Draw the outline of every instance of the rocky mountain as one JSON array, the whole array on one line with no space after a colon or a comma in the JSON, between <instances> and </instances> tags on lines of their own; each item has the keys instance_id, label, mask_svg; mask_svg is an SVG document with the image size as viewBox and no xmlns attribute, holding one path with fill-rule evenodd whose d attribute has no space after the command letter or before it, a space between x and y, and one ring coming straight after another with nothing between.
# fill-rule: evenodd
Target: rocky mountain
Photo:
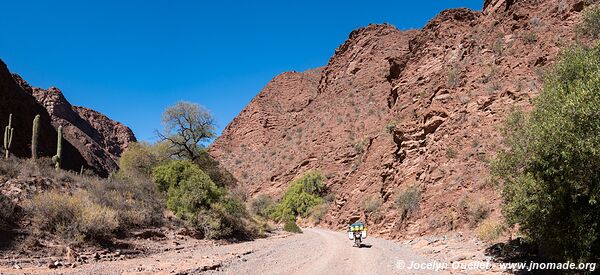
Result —
<instances>
[{"instance_id":1,"label":"rocky mountain","mask_svg":"<svg viewBox=\"0 0 600 275\"><path fill-rule=\"evenodd\" d=\"M342 228L356 219L367 220L372 232L398 238L472 228L472 209L485 209L491 218L499 218L500 188L489 178L489 162L500 147L500 127L507 114L516 108L530 109L532 99L540 92L542 75L556 59L562 48L572 44L576 38L575 29L588 2L579 0L544 1L538 0L486 0L481 11L455 9L443 11L419 30L401 31L390 25L372 25L353 31L345 43L337 49L325 67L305 72L288 72L275 77L228 126L210 148L210 153L246 187L251 196L267 194L277 198L285 191L288 182L308 170L320 170L328 177L327 183L335 197L321 225L333 228ZM407 190L418 190L418 210L411 215L398 210L398 201ZM365 210L364 203L370 200L383 202L378 210L371 213Z\"/></svg>"},{"instance_id":2,"label":"rocky mountain","mask_svg":"<svg viewBox=\"0 0 600 275\"><path fill-rule=\"evenodd\" d=\"M33 117L38 113L41 117L41 130L39 151L41 156L51 156L55 154L56 142L56 129L63 125L64 146L63 159L63 166L67 169L79 171L81 166L93 170L99 175L104 176L118 168L118 158L129 143L136 141L134 134L128 127L107 117L100 113L90 109L71 105L58 88L53 87L46 89L32 87L18 75L9 73L6 65L0 61L0 94L1 98L0 121L4 127L7 123L9 114L12 113L15 132L11 153L19 157L30 157L31 153L30 148Z\"/></svg>"}]
</instances>

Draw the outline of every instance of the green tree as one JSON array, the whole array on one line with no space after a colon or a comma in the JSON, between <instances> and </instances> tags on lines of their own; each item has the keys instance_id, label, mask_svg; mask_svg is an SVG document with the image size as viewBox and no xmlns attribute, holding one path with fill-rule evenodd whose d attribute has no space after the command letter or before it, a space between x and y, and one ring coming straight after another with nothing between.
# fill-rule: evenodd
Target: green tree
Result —
<instances>
[{"instance_id":1,"label":"green tree","mask_svg":"<svg viewBox=\"0 0 600 275\"><path fill-rule=\"evenodd\" d=\"M199 104L181 101L167 108L164 112L162 118L164 130L157 133L161 140L169 143L172 155L179 158L183 158L195 161L200 157L201 151L204 146L202 143L210 140L215 137L215 123L212 114L205 108Z\"/></svg>"},{"instance_id":2,"label":"green tree","mask_svg":"<svg viewBox=\"0 0 600 275\"><path fill-rule=\"evenodd\" d=\"M324 183L324 177L318 172L312 171L305 173L302 177L292 181L290 186L271 214L272 218L276 220L283 221L295 220L297 216L305 217L309 215L312 208L318 205L325 203L323 197L326 193L326 187Z\"/></svg>"},{"instance_id":3,"label":"green tree","mask_svg":"<svg viewBox=\"0 0 600 275\"><path fill-rule=\"evenodd\" d=\"M596 258L600 255L599 229L600 206L599 202L600 196L600 45L592 49L574 48L565 52L553 71L547 76L543 91L534 102L534 108L529 115L516 111L507 120L505 131L508 150L499 153L493 165L493 172L505 182L503 193L504 202L503 212L509 224L519 224L522 231L533 241L538 244L545 255L565 259L585 261Z\"/></svg>"}]
</instances>

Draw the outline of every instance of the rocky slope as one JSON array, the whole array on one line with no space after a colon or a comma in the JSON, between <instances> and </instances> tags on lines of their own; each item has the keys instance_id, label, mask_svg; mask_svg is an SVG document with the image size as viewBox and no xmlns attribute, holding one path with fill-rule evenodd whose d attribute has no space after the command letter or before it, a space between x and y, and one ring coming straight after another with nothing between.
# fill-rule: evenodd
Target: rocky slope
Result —
<instances>
[{"instance_id":1,"label":"rocky slope","mask_svg":"<svg viewBox=\"0 0 600 275\"><path fill-rule=\"evenodd\" d=\"M263 193L278 197L284 192L290 180L308 170L315 169L322 171L328 178L327 183L335 197L322 224L334 228L342 228L350 222L359 219L368 221L373 232L398 238L462 229L469 230L473 225L472 208L489 209L491 218L499 218L499 189L489 177L489 161L500 146L500 125L506 115L515 108L529 108L533 97L539 93L543 72L556 60L561 48L573 44L576 35L574 30L587 3L579 0L548 1L530 0L485 0L483 12L464 9L446 10L431 20L423 29L405 32L388 25L372 25L352 32L346 42L338 48L325 67L303 73L289 72L275 77L223 132L210 148L211 154L246 186L251 196ZM395 198L409 188L420 190L419 208L413 215L406 216L396 209ZM383 205L374 213L366 213L362 205L366 199L381 198Z\"/></svg>"},{"instance_id":2,"label":"rocky slope","mask_svg":"<svg viewBox=\"0 0 600 275\"><path fill-rule=\"evenodd\" d=\"M67 169L79 171L82 165L87 169L91 169L101 176L106 176L110 172L118 169L117 162L120 155L130 142L136 141L134 134L129 128L95 111L82 107L72 106L67 100L59 89L53 87L46 89L32 87L19 76L15 74L11 75L4 63L0 61L0 108L0 121L3 126L7 124L9 113L13 114L15 133L11 153L19 157L30 157L31 153L30 148L33 117L38 113L41 117L41 130L39 151L41 156L51 156L55 154L56 148L56 128L63 125L63 135L65 139L63 157L63 166Z\"/></svg>"}]
</instances>

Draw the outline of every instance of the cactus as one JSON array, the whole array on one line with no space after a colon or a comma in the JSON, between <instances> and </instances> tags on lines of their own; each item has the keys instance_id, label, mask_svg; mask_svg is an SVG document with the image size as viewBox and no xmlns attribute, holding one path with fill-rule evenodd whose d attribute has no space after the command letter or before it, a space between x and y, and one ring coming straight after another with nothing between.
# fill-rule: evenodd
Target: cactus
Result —
<instances>
[{"instance_id":1,"label":"cactus","mask_svg":"<svg viewBox=\"0 0 600 275\"><path fill-rule=\"evenodd\" d=\"M52 161L53 161L55 165L55 169L58 170L61 168L61 164L62 146L62 126L59 126L58 128L57 141L57 154L52 157Z\"/></svg>"},{"instance_id":2,"label":"cactus","mask_svg":"<svg viewBox=\"0 0 600 275\"><path fill-rule=\"evenodd\" d=\"M4 142L3 147L5 151L5 159L8 159L9 155L9 151L12 143L14 128L12 128L12 114L10 114L9 117L9 121L8 126L5 127L4 138Z\"/></svg>"},{"instance_id":3,"label":"cactus","mask_svg":"<svg viewBox=\"0 0 600 275\"><path fill-rule=\"evenodd\" d=\"M39 127L40 115L36 115L33 121L32 135L31 150L32 160L35 160L37 157L37 148L39 132Z\"/></svg>"}]
</instances>

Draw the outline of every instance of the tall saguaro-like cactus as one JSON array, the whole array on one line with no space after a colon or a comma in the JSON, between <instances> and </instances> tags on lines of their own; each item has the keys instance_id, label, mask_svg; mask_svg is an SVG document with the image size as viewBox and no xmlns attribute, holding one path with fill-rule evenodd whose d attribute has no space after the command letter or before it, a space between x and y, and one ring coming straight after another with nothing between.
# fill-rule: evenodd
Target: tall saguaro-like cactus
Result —
<instances>
[{"instance_id":1,"label":"tall saguaro-like cactus","mask_svg":"<svg viewBox=\"0 0 600 275\"><path fill-rule=\"evenodd\" d=\"M8 159L9 155L9 151L12 143L14 128L12 128L12 113L11 115L10 113L9 118L8 126L5 127L4 136L4 140L3 147L5 151L5 159Z\"/></svg>"},{"instance_id":2,"label":"tall saguaro-like cactus","mask_svg":"<svg viewBox=\"0 0 600 275\"><path fill-rule=\"evenodd\" d=\"M37 159L37 148L39 132L39 129L40 115L36 115L33 121L32 135L31 150L32 159L34 160Z\"/></svg>"},{"instance_id":3,"label":"tall saguaro-like cactus","mask_svg":"<svg viewBox=\"0 0 600 275\"><path fill-rule=\"evenodd\" d=\"M55 169L58 170L61 168L61 164L62 146L62 126L59 126L58 128L57 141L57 151L56 155L52 157L52 161L53 161L55 165Z\"/></svg>"}]
</instances>

